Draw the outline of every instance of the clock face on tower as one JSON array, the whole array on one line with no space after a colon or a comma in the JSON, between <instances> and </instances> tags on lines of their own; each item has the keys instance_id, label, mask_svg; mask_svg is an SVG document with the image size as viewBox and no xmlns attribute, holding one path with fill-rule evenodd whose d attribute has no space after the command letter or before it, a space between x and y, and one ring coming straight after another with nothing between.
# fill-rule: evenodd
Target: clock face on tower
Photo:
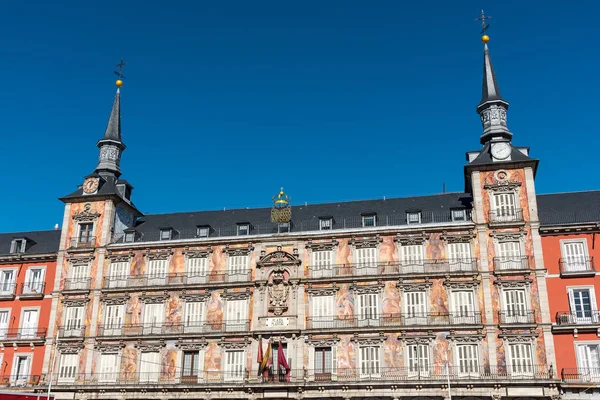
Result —
<instances>
[{"instance_id":1,"label":"clock face on tower","mask_svg":"<svg viewBox=\"0 0 600 400\"><path fill-rule=\"evenodd\" d=\"M90 194L96 192L98 188L99 184L99 182L98 178L96 178L90 177L85 180L82 187L84 193Z\"/></svg>"},{"instance_id":2,"label":"clock face on tower","mask_svg":"<svg viewBox=\"0 0 600 400\"><path fill-rule=\"evenodd\" d=\"M497 143L493 143L491 149L491 153L494 158L499 160L503 160L509 157L512 151L511 147L508 143L504 142L501 142Z\"/></svg>"}]
</instances>

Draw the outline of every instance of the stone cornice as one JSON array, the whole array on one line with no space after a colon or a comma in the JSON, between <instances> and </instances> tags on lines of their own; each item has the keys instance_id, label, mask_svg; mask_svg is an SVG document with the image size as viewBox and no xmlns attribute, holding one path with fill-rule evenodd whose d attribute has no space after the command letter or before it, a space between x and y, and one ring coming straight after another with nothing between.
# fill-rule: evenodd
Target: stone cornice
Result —
<instances>
[{"instance_id":1,"label":"stone cornice","mask_svg":"<svg viewBox=\"0 0 600 400\"><path fill-rule=\"evenodd\" d=\"M185 247L182 253L183 254L188 258L207 258L213 253L213 249L209 246L208 248L202 249L196 249L190 250L188 245L188 247Z\"/></svg>"},{"instance_id":2,"label":"stone cornice","mask_svg":"<svg viewBox=\"0 0 600 400\"><path fill-rule=\"evenodd\" d=\"M373 248L378 246L383 240L378 233L375 237L367 237L357 238L356 236L352 236L351 240L348 243L358 249L361 248Z\"/></svg>"},{"instance_id":3,"label":"stone cornice","mask_svg":"<svg viewBox=\"0 0 600 400\"><path fill-rule=\"evenodd\" d=\"M134 347L142 352L159 352L161 348L165 347L165 341L163 340L158 341L160 342L142 342L141 340L137 340L139 341L134 345Z\"/></svg>"},{"instance_id":4,"label":"stone cornice","mask_svg":"<svg viewBox=\"0 0 600 400\"><path fill-rule=\"evenodd\" d=\"M404 280L403 278L399 278L396 285L399 290L404 291L409 291L426 290L432 286L432 282L427 278L423 281L416 282Z\"/></svg>"},{"instance_id":5,"label":"stone cornice","mask_svg":"<svg viewBox=\"0 0 600 400\"><path fill-rule=\"evenodd\" d=\"M431 344L435 339L435 335L429 332L425 335L406 335L406 332L403 331L397 338L399 341L403 341L406 345L423 344Z\"/></svg>"},{"instance_id":6,"label":"stone cornice","mask_svg":"<svg viewBox=\"0 0 600 400\"><path fill-rule=\"evenodd\" d=\"M247 256L251 254L254 249L253 243L249 243L247 247L238 247L232 248L228 243L223 250L223 253L227 254L229 256Z\"/></svg>"},{"instance_id":7,"label":"stone cornice","mask_svg":"<svg viewBox=\"0 0 600 400\"><path fill-rule=\"evenodd\" d=\"M508 331L505 329L498 334L498 337L502 339L506 342L515 343L534 342L540 334L534 331L530 331L526 333L518 332L520 333L515 333Z\"/></svg>"},{"instance_id":8,"label":"stone cornice","mask_svg":"<svg viewBox=\"0 0 600 400\"><path fill-rule=\"evenodd\" d=\"M201 338L200 341L186 341L182 339L180 339L175 343L175 347L176 347L183 351L199 351L205 349L208 343L207 342L205 338Z\"/></svg>"},{"instance_id":9,"label":"stone cornice","mask_svg":"<svg viewBox=\"0 0 600 400\"><path fill-rule=\"evenodd\" d=\"M525 229L521 228L517 231L502 231L498 232L497 230L493 230L490 234L491 237L500 242L506 241L510 241L521 240L526 234Z\"/></svg>"},{"instance_id":10,"label":"stone cornice","mask_svg":"<svg viewBox=\"0 0 600 400\"><path fill-rule=\"evenodd\" d=\"M496 178L491 182L486 182L484 185L484 189L486 190L498 192L507 192L514 191L518 188L521 187L522 183L517 181L503 180L499 180Z\"/></svg>"},{"instance_id":11,"label":"stone cornice","mask_svg":"<svg viewBox=\"0 0 600 400\"><path fill-rule=\"evenodd\" d=\"M129 295L125 294L126 295L112 296L103 295L100 299L105 305L121 305L125 304L129 301L130 297Z\"/></svg>"},{"instance_id":12,"label":"stone cornice","mask_svg":"<svg viewBox=\"0 0 600 400\"><path fill-rule=\"evenodd\" d=\"M144 303L147 304L151 304L164 303L170 297L167 290L164 293L160 294L146 294L146 292L144 292L139 296L139 300Z\"/></svg>"},{"instance_id":13,"label":"stone cornice","mask_svg":"<svg viewBox=\"0 0 600 400\"><path fill-rule=\"evenodd\" d=\"M331 241L325 242L315 242L311 239L306 240L305 248L309 249L312 251L330 251L336 249L339 244L339 242L333 238L332 237Z\"/></svg>"},{"instance_id":14,"label":"stone cornice","mask_svg":"<svg viewBox=\"0 0 600 400\"><path fill-rule=\"evenodd\" d=\"M360 334L355 333L352 338L351 340L356 343L360 345L380 345L384 343L387 339L387 337L382 333L384 332L380 332L376 337L372 336L366 337L362 337L358 335Z\"/></svg>"},{"instance_id":15,"label":"stone cornice","mask_svg":"<svg viewBox=\"0 0 600 400\"><path fill-rule=\"evenodd\" d=\"M380 294L385 286L381 281L377 281L379 282L376 284L372 284L361 286L356 282L354 282L350 285L350 289L353 293L358 295L363 294L367 294L371 293Z\"/></svg>"},{"instance_id":16,"label":"stone cornice","mask_svg":"<svg viewBox=\"0 0 600 400\"><path fill-rule=\"evenodd\" d=\"M225 289L223 293L221 293L221 297L222 299L233 300L243 300L248 299L250 298L252 293L249 287L243 292L233 292L228 289Z\"/></svg>"},{"instance_id":17,"label":"stone cornice","mask_svg":"<svg viewBox=\"0 0 600 400\"><path fill-rule=\"evenodd\" d=\"M57 344L58 351L62 354L77 354L85 347L83 341L79 342L64 342Z\"/></svg>"},{"instance_id":18,"label":"stone cornice","mask_svg":"<svg viewBox=\"0 0 600 400\"><path fill-rule=\"evenodd\" d=\"M87 202L84 206L82 211L78 213L73 215L72 218L74 221L81 222L92 222L96 220L101 214L93 209L92 204Z\"/></svg>"},{"instance_id":19,"label":"stone cornice","mask_svg":"<svg viewBox=\"0 0 600 400\"><path fill-rule=\"evenodd\" d=\"M472 289L478 286L480 283L476 276L473 276L471 280L453 280L449 277L446 277L443 283L443 285L449 289Z\"/></svg>"},{"instance_id":20,"label":"stone cornice","mask_svg":"<svg viewBox=\"0 0 600 400\"><path fill-rule=\"evenodd\" d=\"M450 244L451 243L471 243L476 236L475 234L471 232L467 233L449 233L445 231L444 231L441 236L440 238Z\"/></svg>"},{"instance_id":21,"label":"stone cornice","mask_svg":"<svg viewBox=\"0 0 600 400\"><path fill-rule=\"evenodd\" d=\"M77 307L86 306L88 302L89 303L90 299L88 298L73 298L65 297L62 302L64 306L71 307Z\"/></svg>"},{"instance_id":22,"label":"stone cornice","mask_svg":"<svg viewBox=\"0 0 600 400\"><path fill-rule=\"evenodd\" d=\"M394 238L394 242L402 246L417 245L422 245L428 240L429 236L423 232L417 234L409 235L405 235L399 234Z\"/></svg>"},{"instance_id":23,"label":"stone cornice","mask_svg":"<svg viewBox=\"0 0 600 400\"><path fill-rule=\"evenodd\" d=\"M520 288L529 287L533 282L530 276L525 276L524 279L512 279L510 280L506 279L502 279L499 276L494 282L494 284L502 288Z\"/></svg>"},{"instance_id":24,"label":"stone cornice","mask_svg":"<svg viewBox=\"0 0 600 400\"><path fill-rule=\"evenodd\" d=\"M476 333L462 334L457 334L453 329L447 337L447 339L453 342L458 343L480 343L485 337L484 332L478 329Z\"/></svg>"},{"instance_id":25,"label":"stone cornice","mask_svg":"<svg viewBox=\"0 0 600 400\"><path fill-rule=\"evenodd\" d=\"M335 295L339 290L340 289L334 281L333 286L329 287L313 287L313 283L308 283L308 288L307 286L306 292L314 296L322 296Z\"/></svg>"},{"instance_id":26,"label":"stone cornice","mask_svg":"<svg viewBox=\"0 0 600 400\"><path fill-rule=\"evenodd\" d=\"M102 353L115 353L121 351L125 346L125 342L121 340L122 341L116 342L99 342L95 345L95 349Z\"/></svg>"},{"instance_id":27,"label":"stone cornice","mask_svg":"<svg viewBox=\"0 0 600 400\"><path fill-rule=\"evenodd\" d=\"M130 262L133 258L135 255L133 251L129 251L128 253L120 253L110 252L110 251L106 253L105 258L111 262Z\"/></svg>"},{"instance_id":28,"label":"stone cornice","mask_svg":"<svg viewBox=\"0 0 600 400\"><path fill-rule=\"evenodd\" d=\"M71 256L67 258L67 262L72 265L89 265L94 259L95 257L92 253L91 255L81 256Z\"/></svg>"},{"instance_id":29,"label":"stone cornice","mask_svg":"<svg viewBox=\"0 0 600 400\"><path fill-rule=\"evenodd\" d=\"M330 337L322 337L316 338L312 335L309 335L306 341L306 344L310 346L316 347L331 346L336 346L337 344L340 340L336 333L332 335L334 336Z\"/></svg>"},{"instance_id":30,"label":"stone cornice","mask_svg":"<svg viewBox=\"0 0 600 400\"><path fill-rule=\"evenodd\" d=\"M167 248L166 250L152 251L149 250L151 249L147 249L145 255L148 261L159 260L168 260L172 256L173 252L171 248Z\"/></svg>"},{"instance_id":31,"label":"stone cornice","mask_svg":"<svg viewBox=\"0 0 600 400\"><path fill-rule=\"evenodd\" d=\"M243 341L228 341L223 338L222 339L218 344L221 348L226 349L245 349L249 346L251 342L248 337L245 337Z\"/></svg>"},{"instance_id":32,"label":"stone cornice","mask_svg":"<svg viewBox=\"0 0 600 400\"><path fill-rule=\"evenodd\" d=\"M208 293L188 293L184 290L179 296L180 299L186 302L203 302L207 300L210 296L210 294Z\"/></svg>"},{"instance_id":33,"label":"stone cornice","mask_svg":"<svg viewBox=\"0 0 600 400\"><path fill-rule=\"evenodd\" d=\"M53 261L57 261L57 253L36 254L32 254L18 253L19 254L14 254L0 255L0 264L8 264L26 262L34 262Z\"/></svg>"}]
</instances>

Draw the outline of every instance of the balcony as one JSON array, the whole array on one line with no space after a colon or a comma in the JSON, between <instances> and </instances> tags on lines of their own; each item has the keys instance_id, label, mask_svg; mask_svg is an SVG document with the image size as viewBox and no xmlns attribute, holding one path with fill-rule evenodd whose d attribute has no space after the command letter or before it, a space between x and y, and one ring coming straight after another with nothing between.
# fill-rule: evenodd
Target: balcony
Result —
<instances>
[{"instance_id":1,"label":"balcony","mask_svg":"<svg viewBox=\"0 0 600 400\"><path fill-rule=\"evenodd\" d=\"M574 277L595 276L596 273L595 268L593 257L572 257L568 258L562 258L559 260L560 272L560 277Z\"/></svg>"},{"instance_id":2,"label":"balcony","mask_svg":"<svg viewBox=\"0 0 600 400\"><path fill-rule=\"evenodd\" d=\"M164 286L181 286L200 285L218 283L251 282L251 271L249 270L240 274L220 273L212 273L204 275L182 273L162 274L152 274L129 276L109 277L105 277L103 283L103 289L114 289Z\"/></svg>"},{"instance_id":3,"label":"balcony","mask_svg":"<svg viewBox=\"0 0 600 400\"><path fill-rule=\"evenodd\" d=\"M66 292L76 293L77 292L89 292L90 288L91 278L72 278L70 279L65 279L63 293Z\"/></svg>"},{"instance_id":4,"label":"balcony","mask_svg":"<svg viewBox=\"0 0 600 400\"><path fill-rule=\"evenodd\" d=\"M0 330L0 341L26 341L45 340L46 336L47 328L5 328Z\"/></svg>"},{"instance_id":5,"label":"balcony","mask_svg":"<svg viewBox=\"0 0 600 400\"><path fill-rule=\"evenodd\" d=\"M59 330L59 337L62 338L82 338L85 336L85 332L86 328L85 326L70 326L66 327L60 327Z\"/></svg>"},{"instance_id":6,"label":"balcony","mask_svg":"<svg viewBox=\"0 0 600 400\"><path fill-rule=\"evenodd\" d=\"M225 321L213 323L205 321L201 323L193 324L132 324L119 326L114 324L109 325L105 324L99 325L98 332L98 336L132 336L181 335L190 334L192 335L218 333L249 332L250 320L229 320Z\"/></svg>"},{"instance_id":7,"label":"balcony","mask_svg":"<svg viewBox=\"0 0 600 400\"><path fill-rule=\"evenodd\" d=\"M22 375L0 375L0 387L26 387L35 386L40 384L40 375L20 374Z\"/></svg>"},{"instance_id":8,"label":"balcony","mask_svg":"<svg viewBox=\"0 0 600 400\"><path fill-rule=\"evenodd\" d=\"M523 214L523 210L519 208L505 208L501 209L489 211L488 220L490 225L509 225L520 224L524 222Z\"/></svg>"},{"instance_id":9,"label":"balcony","mask_svg":"<svg viewBox=\"0 0 600 400\"><path fill-rule=\"evenodd\" d=\"M90 249L94 247L95 247L96 241L96 237L94 236L85 236L85 235L80 237L70 238L68 242L69 244L69 249Z\"/></svg>"},{"instance_id":10,"label":"balcony","mask_svg":"<svg viewBox=\"0 0 600 400\"><path fill-rule=\"evenodd\" d=\"M600 311L596 310L584 310L572 312L570 311L557 312L555 318L556 324L552 326L553 332L562 331L572 331L576 329L580 332L585 331L596 331L600 326Z\"/></svg>"},{"instance_id":11,"label":"balcony","mask_svg":"<svg viewBox=\"0 0 600 400\"><path fill-rule=\"evenodd\" d=\"M415 261L404 261L397 263L383 262L363 264L337 264L313 266L309 266L309 277L315 279L326 278L349 277L372 276L397 275L408 274L406 275L422 274L427 275L436 274L445 275L449 273L472 273L477 272L477 260L474 258L466 258L464 259L417 260Z\"/></svg>"},{"instance_id":12,"label":"balcony","mask_svg":"<svg viewBox=\"0 0 600 400\"><path fill-rule=\"evenodd\" d=\"M5 283L0 283L0 300L12 300L16 297L15 296L16 283L12 282L3 282Z\"/></svg>"},{"instance_id":13,"label":"balcony","mask_svg":"<svg viewBox=\"0 0 600 400\"><path fill-rule=\"evenodd\" d=\"M535 311L529 310L506 310L498 312L498 317L500 328L512 328L510 327L521 328L527 326L531 327L537 325L535 315Z\"/></svg>"},{"instance_id":14,"label":"balcony","mask_svg":"<svg viewBox=\"0 0 600 400\"><path fill-rule=\"evenodd\" d=\"M360 318L356 317L346 318L339 318L338 316L320 317L309 317L307 320L307 329L336 330L347 328L353 329L358 328L410 327L420 326L434 328L445 328L449 326L468 326L481 325L481 312L471 312L469 313L423 313L401 314L384 314L370 318Z\"/></svg>"},{"instance_id":15,"label":"balcony","mask_svg":"<svg viewBox=\"0 0 600 400\"><path fill-rule=\"evenodd\" d=\"M20 299L40 299L44 298L45 282L35 281L37 282L27 282L20 285L19 294Z\"/></svg>"},{"instance_id":16,"label":"balcony","mask_svg":"<svg viewBox=\"0 0 600 400\"><path fill-rule=\"evenodd\" d=\"M566 383L588 383L592 382L600 385L600 368L563 368L561 372L561 379Z\"/></svg>"},{"instance_id":17,"label":"balcony","mask_svg":"<svg viewBox=\"0 0 600 400\"><path fill-rule=\"evenodd\" d=\"M497 274L517 272L522 271L526 271L530 269L530 256L509 256L505 257L493 257L494 269L494 273Z\"/></svg>"}]
</instances>

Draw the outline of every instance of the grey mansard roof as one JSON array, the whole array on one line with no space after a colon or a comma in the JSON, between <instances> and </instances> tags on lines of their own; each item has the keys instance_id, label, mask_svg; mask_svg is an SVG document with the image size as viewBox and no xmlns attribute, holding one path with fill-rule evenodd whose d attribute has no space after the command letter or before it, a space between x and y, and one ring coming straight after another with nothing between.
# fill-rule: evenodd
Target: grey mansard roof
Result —
<instances>
[{"instance_id":1,"label":"grey mansard roof","mask_svg":"<svg viewBox=\"0 0 600 400\"><path fill-rule=\"evenodd\" d=\"M537 195L538 208L540 221L542 226L564 225L594 223L600 223L600 190L595 191L590 191L547 194Z\"/></svg>"},{"instance_id":2,"label":"grey mansard roof","mask_svg":"<svg viewBox=\"0 0 600 400\"><path fill-rule=\"evenodd\" d=\"M45 231L17 232L18 233L0 233L0 255L6 255L10 254L12 240L25 238L29 241L24 255L34 255L54 253L58 251L61 232L60 230L47 230Z\"/></svg>"}]
</instances>

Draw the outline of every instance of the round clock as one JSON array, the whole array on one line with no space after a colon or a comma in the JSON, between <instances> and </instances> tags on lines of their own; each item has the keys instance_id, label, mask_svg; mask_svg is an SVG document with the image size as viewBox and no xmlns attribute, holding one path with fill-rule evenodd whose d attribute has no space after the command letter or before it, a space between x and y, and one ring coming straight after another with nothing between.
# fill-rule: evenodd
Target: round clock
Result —
<instances>
[{"instance_id":1,"label":"round clock","mask_svg":"<svg viewBox=\"0 0 600 400\"><path fill-rule=\"evenodd\" d=\"M504 142L499 142L501 143L494 143L492 144L491 153L494 158L501 160L503 160L509 157L511 153L511 147L508 143Z\"/></svg>"},{"instance_id":2,"label":"round clock","mask_svg":"<svg viewBox=\"0 0 600 400\"><path fill-rule=\"evenodd\" d=\"M98 189L99 183L98 179L96 178L90 177L85 180L82 187L84 192L89 194L90 193L94 193Z\"/></svg>"}]
</instances>

